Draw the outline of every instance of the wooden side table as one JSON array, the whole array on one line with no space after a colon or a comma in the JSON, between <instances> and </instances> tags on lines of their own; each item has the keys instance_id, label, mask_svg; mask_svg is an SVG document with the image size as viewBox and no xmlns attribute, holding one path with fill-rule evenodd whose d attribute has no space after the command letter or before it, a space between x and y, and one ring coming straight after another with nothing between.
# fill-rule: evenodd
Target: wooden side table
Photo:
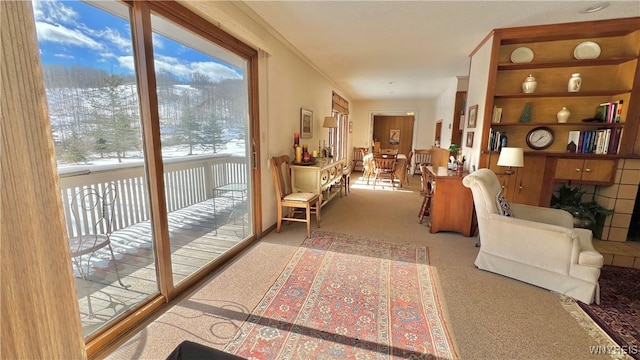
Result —
<instances>
[{"instance_id":1,"label":"wooden side table","mask_svg":"<svg viewBox=\"0 0 640 360\"><path fill-rule=\"evenodd\" d=\"M430 232L435 233L442 231L451 231L460 233L467 237L475 236L476 228L475 212L471 190L465 187L462 183L462 178L468 174L468 172L459 173L454 170L449 170L445 167L439 167L427 166L428 175L434 186L431 202L430 219Z\"/></svg>"}]
</instances>

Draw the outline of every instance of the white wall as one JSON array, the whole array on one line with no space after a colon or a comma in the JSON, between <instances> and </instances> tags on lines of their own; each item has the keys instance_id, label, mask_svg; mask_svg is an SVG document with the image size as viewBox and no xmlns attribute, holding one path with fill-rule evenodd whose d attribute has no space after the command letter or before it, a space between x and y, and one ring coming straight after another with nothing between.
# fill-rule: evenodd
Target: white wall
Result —
<instances>
[{"instance_id":1,"label":"white wall","mask_svg":"<svg viewBox=\"0 0 640 360\"><path fill-rule=\"evenodd\" d=\"M491 46L493 42L493 37L490 37L477 51L472 57L471 61L469 77L469 85L467 95L467 109L471 106L478 104L478 109L476 123L476 127L471 129L465 127L462 139L463 143L466 141L467 131L474 131L474 135L473 148L468 148L462 145L462 151L466 158L465 168L469 170L473 164L477 169L481 152L481 144L482 140L481 136L484 120L485 107L491 56Z\"/></svg>"},{"instance_id":2,"label":"white wall","mask_svg":"<svg viewBox=\"0 0 640 360\"><path fill-rule=\"evenodd\" d=\"M307 144L311 150L317 148L319 141L328 141L328 129L322 128L323 118L331 114L332 98L332 90L350 101L346 93L309 64L286 43L271 35L266 24L259 19L255 19L246 6L240 3L225 1L218 2L194 2L193 7L209 19L219 22L222 28L245 41L250 45L267 49L269 54L261 53L259 63L259 103L260 121L262 204L263 230L275 223L277 217L275 193L270 160L273 156L287 154L293 157L293 132L300 132L300 107L313 111L313 137L309 139L300 139L301 144Z\"/></svg>"},{"instance_id":3,"label":"white wall","mask_svg":"<svg viewBox=\"0 0 640 360\"><path fill-rule=\"evenodd\" d=\"M458 80L455 77L448 82L446 89L436 98L436 111L435 120L442 119L442 127L440 147L445 149L449 147L451 143L453 121L454 115L456 93L458 90Z\"/></svg>"}]
</instances>

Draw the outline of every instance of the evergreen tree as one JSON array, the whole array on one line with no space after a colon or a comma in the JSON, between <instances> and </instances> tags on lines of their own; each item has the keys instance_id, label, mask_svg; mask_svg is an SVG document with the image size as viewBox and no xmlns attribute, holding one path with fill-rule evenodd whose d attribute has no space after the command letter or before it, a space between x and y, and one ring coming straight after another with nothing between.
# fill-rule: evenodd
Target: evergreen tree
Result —
<instances>
[{"instance_id":1,"label":"evergreen tree","mask_svg":"<svg viewBox=\"0 0 640 360\"><path fill-rule=\"evenodd\" d=\"M223 128L222 123L218 118L215 113L210 113L204 124L203 129L203 133L202 137L203 143L213 148L214 153L226 143L223 137Z\"/></svg>"},{"instance_id":2,"label":"evergreen tree","mask_svg":"<svg viewBox=\"0 0 640 360\"><path fill-rule=\"evenodd\" d=\"M126 151L133 147L137 147L140 136L139 131L134 125L136 117L136 94L132 91L128 91L127 87L123 86L125 80L120 76L112 74L104 79L104 86L95 90L90 102L93 109L93 127L92 134L95 139L105 139L103 151L115 152L118 162L122 162L122 158L126 157Z\"/></svg>"},{"instance_id":3,"label":"evergreen tree","mask_svg":"<svg viewBox=\"0 0 640 360\"><path fill-rule=\"evenodd\" d=\"M86 147L82 138L78 134L74 132L62 143L63 155L63 159L69 162L77 163L84 162L87 160L88 151Z\"/></svg>"},{"instance_id":4,"label":"evergreen tree","mask_svg":"<svg viewBox=\"0 0 640 360\"><path fill-rule=\"evenodd\" d=\"M202 143L201 136L201 127L196 117L194 112L189 98L186 98L182 110L180 122L179 127L181 140L189 146L189 150L188 155L192 155L194 146Z\"/></svg>"},{"instance_id":5,"label":"evergreen tree","mask_svg":"<svg viewBox=\"0 0 640 360\"><path fill-rule=\"evenodd\" d=\"M105 151L106 152L108 152L109 147L107 143L107 140L102 137L98 137L95 142L94 149L96 151L100 154L100 158L104 158Z\"/></svg>"}]
</instances>

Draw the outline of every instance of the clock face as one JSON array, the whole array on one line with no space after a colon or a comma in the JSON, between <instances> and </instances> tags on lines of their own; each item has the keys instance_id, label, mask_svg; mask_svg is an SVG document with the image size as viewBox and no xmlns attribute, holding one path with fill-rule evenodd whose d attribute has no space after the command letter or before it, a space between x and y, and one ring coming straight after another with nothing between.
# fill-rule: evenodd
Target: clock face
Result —
<instances>
[{"instance_id":1,"label":"clock face","mask_svg":"<svg viewBox=\"0 0 640 360\"><path fill-rule=\"evenodd\" d=\"M552 144L554 140L554 135L553 130L547 127L536 127L530 131L527 135L526 140L527 145L531 148L536 150L540 150L548 148Z\"/></svg>"}]
</instances>

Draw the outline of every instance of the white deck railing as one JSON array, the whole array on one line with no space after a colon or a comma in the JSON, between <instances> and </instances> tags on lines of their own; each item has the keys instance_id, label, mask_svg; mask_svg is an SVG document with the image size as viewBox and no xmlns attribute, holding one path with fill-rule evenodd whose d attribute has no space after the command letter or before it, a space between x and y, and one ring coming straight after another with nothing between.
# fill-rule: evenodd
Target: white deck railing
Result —
<instances>
[{"instance_id":1,"label":"white deck railing","mask_svg":"<svg viewBox=\"0 0 640 360\"><path fill-rule=\"evenodd\" d=\"M114 183L117 188L117 199L114 210L115 215L111 230L113 231L131 226L138 223L149 220L149 203L143 161L132 163L109 165L81 166L70 168L63 168L59 170L61 192L69 237L89 234L93 231L88 225L73 221L70 207L73 196L84 188L93 188L101 192L107 183ZM231 183L248 183L248 171L247 158L223 154L196 155L183 158L165 159L163 163L167 212L172 212L212 198L214 188Z\"/></svg>"}]
</instances>

